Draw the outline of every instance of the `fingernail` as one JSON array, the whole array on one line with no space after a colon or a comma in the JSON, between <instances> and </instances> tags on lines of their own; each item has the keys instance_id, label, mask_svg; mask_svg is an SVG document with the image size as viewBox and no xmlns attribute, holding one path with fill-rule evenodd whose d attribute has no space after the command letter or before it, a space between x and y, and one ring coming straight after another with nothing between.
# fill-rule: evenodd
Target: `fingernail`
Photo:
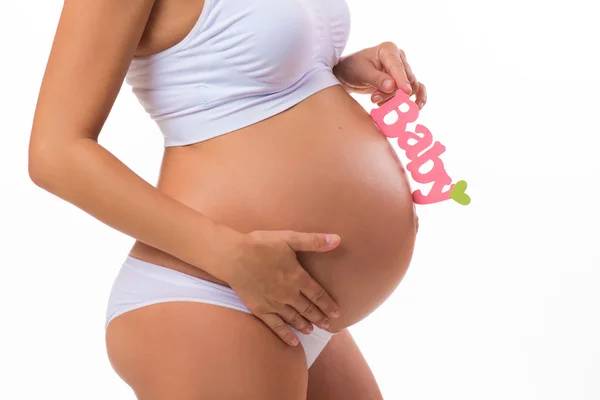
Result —
<instances>
[{"instance_id":1,"label":"fingernail","mask_svg":"<svg viewBox=\"0 0 600 400\"><path fill-rule=\"evenodd\" d=\"M330 323L328 319L324 319L323 321L322 319L320 326L321 324L321 327L325 329L329 327L330 325Z\"/></svg>"},{"instance_id":2,"label":"fingernail","mask_svg":"<svg viewBox=\"0 0 600 400\"><path fill-rule=\"evenodd\" d=\"M392 83L394 82L388 79L383 82L383 85L385 89L389 90L393 89L394 84Z\"/></svg>"},{"instance_id":3,"label":"fingernail","mask_svg":"<svg viewBox=\"0 0 600 400\"><path fill-rule=\"evenodd\" d=\"M338 310L333 310L335 311L331 312L330 316L334 318L338 318L340 315Z\"/></svg>"},{"instance_id":4,"label":"fingernail","mask_svg":"<svg viewBox=\"0 0 600 400\"><path fill-rule=\"evenodd\" d=\"M299 345L298 344L298 339L296 338L294 338L290 340L290 344L293 346Z\"/></svg>"},{"instance_id":5,"label":"fingernail","mask_svg":"<svg viewBox=\"0 0 600 400\"><path fill-rule=\"evenodd\" d=\"M379 103L379 102L383 101L383 97L379 95L375 95L373 98L373 100L375 103Z\"/></svg>"},{"instance_id":6,"label":"fingernail","mask_svg":"<svg viewBox=\"0 0 600 400\"><path fill-rule=\"evenodd\" d=\"M327 235L326 238L326 243L329 245L333 245L339 242L339 237L336 235Z\"/></svg>"},{"instance_id":7,"label":"fingernail","mask_svg":"<svg viewBox=\"0 0 600 400\"><path fill-rule=\"evenodd\" d=\"M306 334L309 334L313 332L313 328L312 324L311 324L307 326L304 330Z\"/></svg>"}]
</instances>

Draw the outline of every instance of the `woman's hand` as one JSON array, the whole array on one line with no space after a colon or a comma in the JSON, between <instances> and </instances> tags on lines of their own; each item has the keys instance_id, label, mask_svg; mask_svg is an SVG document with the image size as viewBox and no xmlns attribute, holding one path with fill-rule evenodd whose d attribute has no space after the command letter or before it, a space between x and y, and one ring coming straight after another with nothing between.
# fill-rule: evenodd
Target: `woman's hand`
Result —
<instances>
[{"instance_id":1,"label":"woman's hand","mask_svg":"<svg viewBox=\"0 0 600 400\"><path fill-rule=\"evenodd\" d=\"M341 58L338 64L334 67L333 72L347 91L363 94L371 94L371 100L379 105L392 98L398 89L416 97L415 102L421 109L427 101L427 95L425 86L417 80L406 58L404 51L399 49L393 42L385 42L377 46L365 49Z\"/></svg>"},{"instance_id":2,"label":"woman's hand","mask_svg":"<svg viewBox=\"0 0 600 400\"><path fill-rule=\"evenodd\" d=\"M265 323L285 342L293 346L298 345L298 339L285 323L290 325L299 331L309 335L313 329L311 322L324 329L329 327L329 318L337 318L339 314L337 305L329 295L308 273L299 263L295 251L327 252L337 247L340 241L339 236L333 235L287 231L256 231L244 236L243 243L237 247L235 267L231 268L226 281L242 300L251 312Z\"/></svg>"}]
</instances>

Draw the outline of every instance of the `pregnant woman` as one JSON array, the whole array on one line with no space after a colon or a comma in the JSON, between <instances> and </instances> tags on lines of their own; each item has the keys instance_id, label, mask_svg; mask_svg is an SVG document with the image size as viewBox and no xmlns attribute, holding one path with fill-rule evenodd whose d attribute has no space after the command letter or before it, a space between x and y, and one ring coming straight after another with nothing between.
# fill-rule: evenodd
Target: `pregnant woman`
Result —
<instances>
[{"instance_id":1,"label":"pregnant woman","mask_svg":"<svg viewBox=\"0 0 600 400\"><path fill-rule=\"evenodd\" d=\"M416 80L402 51L389 42L341 57L349 34L350 12L344 0L66 0L40 91L30 140L29 173L34 183L136 240L114 282L106 314L106 344L111 365L141 400L253 399L270 400L361 400L382 398L374 377L346 328L370 314L395 290L406 272L413 253L417 223L406 173L391 146L367 113L348 93L370 94L372 102L382 104L399 89L412 94L420 108L426 101L425 87ZM98 136L124 80L164 135L164 156L156 187L144 181L98 143Z\"/></svg>"}]
</instances>

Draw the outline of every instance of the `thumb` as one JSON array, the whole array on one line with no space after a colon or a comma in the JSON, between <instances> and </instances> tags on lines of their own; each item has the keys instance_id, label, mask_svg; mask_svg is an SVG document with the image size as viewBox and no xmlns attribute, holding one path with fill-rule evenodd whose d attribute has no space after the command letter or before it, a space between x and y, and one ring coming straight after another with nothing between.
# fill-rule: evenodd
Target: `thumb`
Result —
<instances>
[{"instance_id":1,"label":"thumb","mask_svg":"<svg viewBox=\"0 0 600 400\"><path fill-rule=\"evenodd\" d=\"M290 231L282 232L281 239L289 245L293 250L298 251L326 252L332 250L338 246L341 240L339 236L334 234L312 233L305 233Z\"/></svg>"},{"instance_id":2,"label":"thumb","mask_svg":"<svg viewBox=\"0 0 600 400\"><path fill-rule=\"evenodd\" d=\"M384 93L391 93L396 90L396 85L392 76L388 74L374 68L369 80L369 84Z\"/></svg>"}]
</instances>

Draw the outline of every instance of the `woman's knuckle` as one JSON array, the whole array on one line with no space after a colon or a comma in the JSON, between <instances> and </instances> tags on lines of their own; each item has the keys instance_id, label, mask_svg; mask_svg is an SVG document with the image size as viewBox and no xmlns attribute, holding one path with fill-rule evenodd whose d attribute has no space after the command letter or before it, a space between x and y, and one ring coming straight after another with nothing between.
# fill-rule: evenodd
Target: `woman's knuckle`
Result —
<instances>
[{"instance_id":1,"label":"woman's knuckle","mask_svg":"<svg viewBox=\"0 0 600 400\"><path fill-rule=\"evenodd\" d=\"M278 321L273 322L271 326L273 330L280 332L285 330L286 325L285 324L281 319L276 320Z\"/></svg>"},{"instance_id":2,"label":"woman's knuckle","mask_svg":"<svg viewBox=\"0 0 600 400\"><path fill-rule=\"evenodd\" d=\"M294 281L294 286L296 286L302 288L306 287L308 279L307 278L306 273L302 268L298 268L298 270L294 272L292 276L291 277L293 283Z\"/></svg>"},{"instance_id":3,"label":"woman's knuckle","mask_svg":"<svg viewBox=\"0 0 600 400\"><path fill-rule=\"evenodd\" d=\"M282 235L285 240L292 241L297 240L298 236L299 236L298 233L291 230L283 230L285 231L281 231Z\"/></svg>"},{"instance_id":4,"label":"woman's knuckle","mask_svg":"<svg viewBox=\"0 0 600 400\"><path fill-rule=\"evenodd\" d=\"M271 309L275 309L288 302L289 298L289 296L287 292L282 289L278 289L277 291L273 293L273 298L269 301L271 308Z\"/></svg>"},{"instance_id":5,"label":"woman's knuckle","mask_svg":"<svg viewBox=\"0 0 600 400\"><path fill-rule=\"evenodd\" d=\"M323 288L319 288L311 300L313 303L320 302L325 299L325 292Z\"/></svg>"},{"instance_id":6,"label":"woman's knuckle","mask_svg":"<svg viewBox=\"0 0 600 400\"><path fill-rule=\"evenodd\" d=\"M268 313L265 307L261 304L253 306L248 306L248 309L254 314L258 316L264 315Z\"/></svg>"},{"instance_id":7,"label":"woman's knuckle","mask_svg":"<svg viewBox=\"0 0 600 400\"><path fill-rule=\"evenodd\" d=\"M293 325L296 325L300 323L301 321L301 315L296 312L294 312L289 319L289 323Z\"/></svg>"},{"instance_id":8,"label":"woman's knuckle","mask_svg":"<svg viewBox=\"0 0 600 400\"><path fill-rule=\"evenodd\" d=\"M256 239L262 241L266 241L270 239L270 234L268 231L264 231L258 230L259 231L255 231L251 232L252 236Z\"/></svg>"},{"instance_id":9,"label":"woman's knuckle","mask_svg":"<svg viewBox=\"0 0 600 400\"><path fill-rule=\"evenodd\" d=\"M275 308L279 308L285 305L290 303L292 295L291 297L289 293L283 290L279 290L275 295L275 298L273 302L273 307Z\"/></svg>"},{"instance_id":10,"label":"woman's knuckle","mask_svg":"<svg viewBox=\"0 0 600 400\"><path fill-rule=\"evenodd\" d=\"M285 296L285 292L280 294L276 294L272 297L274 298L269 298L266 303L266 306L269 312L274 312L278 310L281 306L284 301Z\"/></svg>"},{"instance_id":11,"label":"woman's knuckle","mask_svg":"<svg viewBox=\"0 0 600 400\"><path fill-rule=\"evenodd\" d=\"M305 309L302 314L305 315L310 315L314 313L315 307L313 303L309 303Z\"/></svg>"},{"instance_id":12,"label":"woman's knuckle","mask_svg":"<svg viewBox=\"0 0 600 400\"><path fill-rule=\"evenodd\" d=\"M318 285L311 277L307 276L304 279L299 282L299 288L301 292L306 292L310 293L315 291L316 290Z\"/></svg>"},{"instance_id":13,"label":"woman's knuckle","mask_svg":"<svg viewBox=\"0 0 600 400\"><path fill-rule=\"evenodd\" d=\"M312 234L311 236L311 240L313 245L315 249L319 249L320 246L319 237L317 234Z\"/></svg>"}]
</instances>

